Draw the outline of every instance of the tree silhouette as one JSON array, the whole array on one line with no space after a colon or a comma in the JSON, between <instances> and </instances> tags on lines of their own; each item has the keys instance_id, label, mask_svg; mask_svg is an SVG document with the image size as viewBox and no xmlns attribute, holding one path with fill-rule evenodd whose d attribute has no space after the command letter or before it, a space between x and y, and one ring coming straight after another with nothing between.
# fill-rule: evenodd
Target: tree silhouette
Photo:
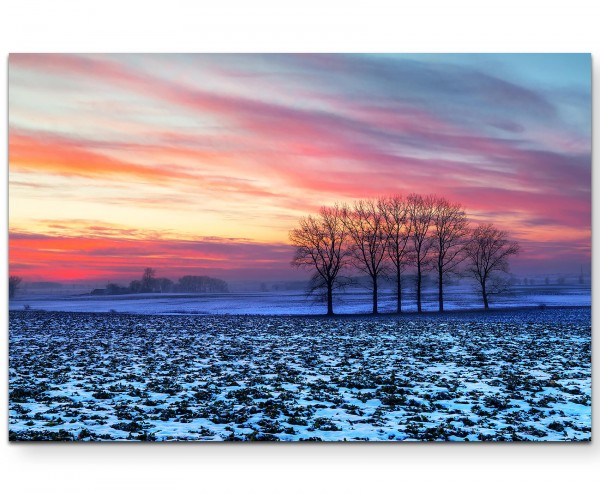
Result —
<instances>
[{"instance_id":1,"label":"tree silhouette","mask_svg":"<svg viewBox=\"0 0 600 494\"><path fill-rule=\"evenodd\" d=\"M322 207L317 216L310 215L299 220L299 227L290 231L289 236L291 242L296 248L294 257L291 263L294 267L312 270L311 290L325 289L327 298L327 315L333 315L333 291L337 284L339 275L347 260L347 252L344 246L347 234L346 227L344 222L342 209L337 205L333 207Z\"/></svg>"},{"instance_id":2,"label":"tree silhouette","mask_svg":"<svg viewBox=\"0 0 600 494\"><path fill-rule=\"evenodd\" d=\"M9 299L13 299L22 281L22 278L18 276L10 276L9 279Z\"/></svg>"},{"instance_id":3,"label":"tree silhouette","mask_svg":"<svg viewBox=\"0 0 600 494\"><path fill-rule=\"evenodd\" d=\"M174 282L171 280L167 278L159 278L155 280L155 284L158 288L161 293L164 293L171 292L174 286Z\"/></svg>"},{"instance_id":4,"label":"tree silhouette","mask_svg":"<svg viewBox=\"0 0 600 494\"><path fill-rule=\"evenodd\" d=\"M444 198L436 198L434 205L432 236L433 237L432 250L434 257L434 264L438 277L438 304L440 313L444 311L443 288L447 274L456 273L459 265L466 257L466 242L469 232L466 213L460 204L453 204Z\"/></svg>"},{"instance_id":5,"label":"tree silhouette","mask_svg":"<svg viewBox=\"0 0 600 494\"><path fill-rule=\"evenodd\" d=\"M485 309L489 309L489 295L498 293L506 287L502 279L493 275L500 272L508 273L509 269L508 257L518 254L520 250L519 244L514 241L509 241L507 232L498 229L492 223L479 226L473 230L466 248L466 252L469 262L468 273L475 279L479 286Z\"/></svg>"},{"instance_id":6,"label":"tree silhouette","mask_svg":"<svg viewBox=\"0 0 600 494\"><path fill-rule=\"evenodd\" d=\"M387 245L387 237L384 225L384 220L375 200L359 200L354 203L352 207L343 206L343 219L348 235L350 260L355 267L369 276L371 282L372 296L372 314L378 314L378 282L380 275L384 272L386 267L384 261Z\"/></svg>"},{"instance_id":7,"label":"tree silhouette","mask_svg":"<svg viewBox=\"0 0 600 494\"><path fill-rule=\"evenodd\" d=\"M220 279L204 276L186 275L179 279L175 288L178 291L189 293L225 293L229 291L227 283Z\"/></svg>"},{"instance_id":8,"label":"tree silhouette","mask_svg":"<svg viewBox=\"0 0 600 494\"><path fill-rule=\"evenodd\" d=\"M407 211L407 206L400 195L396 195L387 198L383 198L378 201L378 208L382 215L384 221L383 226L386 234L387 246L387 254L393 265L395 271L397 300L397 313L402 313L402 274L410 260L410 247L409 240L411 237L412 228Z\"/></svg>"},{"instance_id":9,"label":"tree silhouette","mask_svg":"<svg viewBox=\"0 0 600 494\"><path fill-rule=\"evenodd\" d=\"M155 276L156 272L153 268L147 267L144 271L141 281L141 292L150 292L154 291L155 285Z\"/></svg>"},{"instance_id":10,"label":"tree silhouette","mask_svg":"<svg viewBox=\"0 0 600 494\"><path fill-rule=\"evenodd\" d=\"M407 197L406 203L408 216L411 226L412 232L411 239L417 271L416 286L417 284L417 306L418 312L422 312L422 273L429 267L430 261L429 254L432 244L432 239L429 233L430 228L432 224L436 200L434 196L423 196L416 194L412 194Z\"/></svg>"},{"instance_id":11,"label":"tree silhouette","mask_svg":"<svg viewBox=\"0 0 600 494\"><path fill-rule=\"evenodd\" d=\"M133 280L130 282L129 289L131 293L140 293L142 288L140 280Z\"/></svg>"}]
</instances>

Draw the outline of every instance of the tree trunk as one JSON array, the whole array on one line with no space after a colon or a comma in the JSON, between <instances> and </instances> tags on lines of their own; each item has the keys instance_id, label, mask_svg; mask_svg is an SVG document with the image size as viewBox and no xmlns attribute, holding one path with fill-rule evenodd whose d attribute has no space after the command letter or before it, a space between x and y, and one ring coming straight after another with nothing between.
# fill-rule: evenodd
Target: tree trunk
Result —
<instances>
[{"instance_id":1,"label":"tree trunk","mask_svg":"<svg viewBox=\"0 0 600 494\"><path fill-rule=\"evenodd\" d=\"M487 311L489 308L488 297L486 289L485 282L482 285L482 294L484 305L484 307Z\"/></svg>"},{"instance_id":2,"label":"tree trunk","mask_svg":"<svg viewBox=\"0 0 600 494\"><path fill-rule=\"evenodd\" d=\"M372 312L374 315L378 314L378 290L377 279L375 276L373 279L373 301Z\"/></svg>"},{"instance_id":3,"label":"tree trunk","mask_svg":"<svg viewBox=\"0 0 600 494\"><path fill-rule=\"evenodd\" d=\"M332 285L328 283L327 288L327 315L329 316L334 315L333 311L332 294Z\"/></svg>"},{"instance_id":4,"label":"tree trunk","mask_svg":"<svg viewBox=\"0 0 600 494\"><path fill-rule=\"evenodd\" d=\"M421 300L421 265L419 261L417 263L417 308L419 313L423 312L422 311Z\"/></svg>"},{"instance_id":5,"label":"tree trunk","mask_svg":"<svg viewBox=\"0 0 600 494\"><path fill-rule=\"evenodd\" d=\"M400 269L398 269L397 272L397 312L399 315L402 311L401 303L402 299L401 284L401 276Z\"/></svg>"},{"instance_id":6,"label":"tree trunk","mask_svg":"<svg viewBox=\"0 0 600 494\"><path fill-rule=\"evenodd\" d=\"M443 272L441 268L439 268L438 291L439 311L442 312L444 311L443 292Z\"/></svg>"}]
</instances>

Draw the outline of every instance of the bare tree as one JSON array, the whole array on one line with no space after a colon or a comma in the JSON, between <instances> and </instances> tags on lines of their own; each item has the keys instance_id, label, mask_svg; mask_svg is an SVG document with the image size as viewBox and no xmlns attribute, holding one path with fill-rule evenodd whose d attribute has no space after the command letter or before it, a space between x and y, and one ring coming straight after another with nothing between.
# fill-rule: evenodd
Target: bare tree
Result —
<instances>
[{"instance_id":1,"label":"bare tree","mask_svg":"<svg viewBox=\"0 0 600 494\"><path fill-rule=\"evenodd\" d=\"M140 287L142 286L140 280L132 280L130 283L129 288L130 292L135 293L140 293L142 288Z\"/></svg>"},{"instance_id":2,"label":"bare tree","mask_svg":"<svg viewBox=\"0 0 600 494\"><path fill-rule=\"evenodd\" d=\"M460 263L466 258L466 242L469 232L466 213L460 204L453 204L444 198L437 198L434 205L433 224L433 240L432 251L434 255L434 263L438 278L438 303L440 312L444 312L443 287L448 274L455 273Z\"/></svg>"},{"instance_id":3,"label":"bare tree","mask_svg":"<svg viewBox=\"0 0 600 494\"><path fill-rule=\"evenodd\" d=\"M418 312L422 312L422 302L421 298L422 286L422 274L430 266L430 259L429 254L432 244L432 239L429 233L432 224L434 213L434 206L436 200L434 196L423 196L416 194L412 194L407 197L406 203L408 216L411 226L412 233L411 235L412 245L417 271L417 306Z\"/></svg>"},{"instance_id":4,"label":"bare tree","mask_svg":"<svg viewBox=\"0 0 600 494\"><path fill-rule=\"evenodd\" d=\"M186 275L179 279L176 286L170 285L169 290L174 288L177 291L188 293L225 293L229 292L228 284L223 280L206 276L202 276ZM168 282L171 280L165 280ZM159 279L160 281L164 279Z\"/></svg>"},{"instance_id":5,"label":"bare tree","mask_svg":"<svg viewBox=\"0 0 600 494\"><path fill-rule=\"evenodd\" d=\"M20 284L21 284L22 280L22 278L18 276L10 276L9 279L9 297L11 300L15 296Z\"/></svg>"},{"instance_id":6,"label":"bare tree","mask_svg":"<svg viewBox=\"0 0 600 494\"><path fill-rule=\"evenodd\" d=\"M397 313L402 313L402 275L410 259L410 249L409 241L412 229L410 220L407 213L407 207L401 196L397 195L381 199L378 203L378 208L383 218L383 227L385 231L387 243L387 254L391 261L394 267L396 282L397 304Z\"/></svg>"},{"instance_id":7,"label":"bare tree","mask_svg":"<svg viewBox=\"0 0 600 494\"><path fill-rule=\"evenodd\" d=\"M519 253L520 247L517 242L509 240L507 232L498 229L492 223L479 226L472 231L466 250L469 265L468 272L476 280L479 285L485 309L489 309L489 295L499 292L504 286L502 280L494 276L495 273L503 272L508 273L509 269L508 258Z\"/></svg>"},{"instance_id":8,"label":"bare tree","mask_svg":"<svg viewBox=\"0 0 600 494\"><path fill-rule=\"evenodd\" d=\"M331 207L322 207L317 217L310 215L300 219L298 228L291 230L289 234L290 241L296 248L292 264L293 266L314 271L311 281L313 289L325 289L327 298L327 315L333 315L333 291L337 284L339 275L347 260L347 254L345 243L347 233L342 210L338 205Z\"/></svg>"},{"instance_id":9,"label":"bare tree","mask_svg":"<svg viewBox=\"0 0 600 494\"><path fill-rule=\"evenodd\" d=\"M384 261L387 245L386 241L387 237L384 226L384 220L375 200L359 200L354 203L352 207L343 206L343 220L348 234L350 259L354 267L368 275L370 279L372 292L372 314L378 314L378 284L379 278L386 268Z\"/></svg>"},{"instance_id":10,"label":"bare tree","mask_svg":"<svg viewBox=\"0 0 600 494\"><path fill-rule=\"evenodd\" d=\"M172 280L162 277L164 278L159 278L155 280L155 285L157 286L161 293L164 293L171 292L174 286L174 282Z\"/></svg>"},{"instance_id":11,"label":"bare tree","mask_svg":"<svg viewBox=\"0 0 600 494\"><path fill-rule=\"evenodd\" d=\"M141 292L150 292L154 291L155 286L156 282L155 276L156 272L153 268L147 267L144 271L141 282Z\"/></svg>"},{"instance_id":12,"label":"bare tree","mask_svg":"<svg viewBox=\"0 0 600 494\"><path fill-rule=\"evenodd\" d=\"M108 283L105 289L105 293L108 295L119 295L128 293L129 291L127 287L119 285L118 283Z\"/></svg>"}]
</instances>

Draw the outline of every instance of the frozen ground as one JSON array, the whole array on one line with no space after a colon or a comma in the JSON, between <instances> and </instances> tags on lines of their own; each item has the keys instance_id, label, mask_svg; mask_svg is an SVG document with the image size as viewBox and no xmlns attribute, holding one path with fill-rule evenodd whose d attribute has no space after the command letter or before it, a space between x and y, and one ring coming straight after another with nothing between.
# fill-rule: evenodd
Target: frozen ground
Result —
<instances>
[{"instance_id":1,"label":"frozen ground","mask_svg":"<svg viewBox=\"0 0 600 494\"><path fill-rule=\"evenodd\" d=\"M428 440L475 441L502 440L564 441L591 440L591 309L547 309L376 318L359 316L328 319L320 317L183 316L17 311L10 312L9 383L9 440L333 440Z\"/></svg>"},{"instance_id":2,"label":"frozen ground","mask_svg":"<svg viewBox=\"0 0 600 494\"><path fill-rule=\"evenodd\" d=\"M59 296L53 295L22 296L10 302L10 310L23 310L26 306L38 310L81 312L108 312L112 311L142 314L156 314L279 315L324 314L325 303L308 297L302 291L283 291L279 292L267 292L193 295L187 294L160 294L105 296ZM491 300L491 307L537 307L542 304L548 306L591 306L591 287L583 285L539 285L535 286L516 286L509 292ZM367 313L371 311L371 293L363 289L350 289L334 298L334 308L337 313L344 314ZM447 310L482 308L481 300L469 284L446 287L445 306ZM394 312L396 308L395 294L388 290L382 290L379 299L379 311L384 312ZM437 292L435 287L429 287L425 290L423 302L424 311L437 311ZM407 289L404 294L403 311L417 311L413 290Z\"/></svg>"}]
</instances>

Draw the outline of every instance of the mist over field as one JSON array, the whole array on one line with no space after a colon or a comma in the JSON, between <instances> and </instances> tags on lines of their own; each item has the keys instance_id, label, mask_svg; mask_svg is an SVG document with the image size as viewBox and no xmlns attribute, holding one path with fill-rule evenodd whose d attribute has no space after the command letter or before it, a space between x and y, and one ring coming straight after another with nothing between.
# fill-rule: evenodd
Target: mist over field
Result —
<instances>
[{"instance_id":1,"label":"mist over field","mask_svg":"<svg viewBox=\"0 0 600 494\"><path fill-rule=\"evenodd\" d=\"M220 294L183 294L179 293L165 294L141 294L92 296L78 288L31 289L21 293L18 297L10 301L10 310L39 310L75 312L108 312L112 311L139 314L184 314L241 315L245 314L264 315L313 315L324 314L326 309L322 298L307 295L303 289L286 289L283 283L263 284L263 290L251 290ZM506 292L493 298L491 304L492 308L572 306L591 306L591 286L572 282L562 285L542 284L532 285L516 285ZM371 294L367 288L352 287L336 295L334 300L337 314L368 314L371 308ZM458 310L475 310L482 309L480 297L471 284L465 282L446 287L446 309L451 311ZM379 305L381 313L394 313L396 308L395 292L389 288L380 292ZM423 307L425 311L437 311L437 294L435 285L431 284L425 288ZM404 293L404 311L408 313L417 311L413 290L408 288ZM249 286L260 288L260 282Z\"/></svg>"}]
</instances>

